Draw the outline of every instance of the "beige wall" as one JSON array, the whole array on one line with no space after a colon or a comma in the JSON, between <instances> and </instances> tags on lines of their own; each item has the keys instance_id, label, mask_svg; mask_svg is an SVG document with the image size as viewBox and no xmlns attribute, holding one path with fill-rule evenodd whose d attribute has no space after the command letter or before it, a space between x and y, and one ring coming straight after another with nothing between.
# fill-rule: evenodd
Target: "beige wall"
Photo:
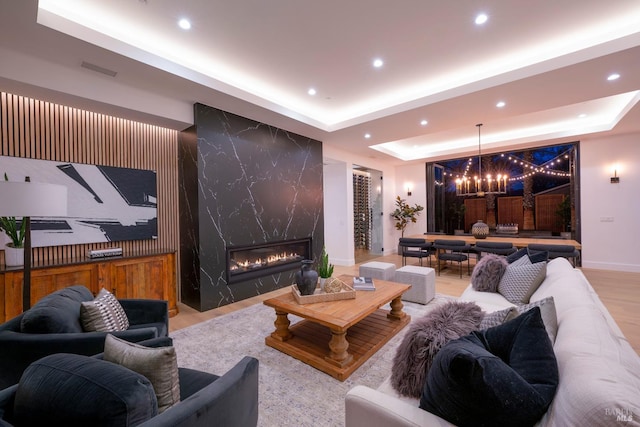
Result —
<instances>
[{"instance_id":1,"label":"beige wall","mask_svg":"<svg viewBox=\"0 0 640 427\"><path fill-rule=\"evenodd\" d=\"M633 272L640 272L640 258L638 254L638 241L640 234L640 133L621 136L581 140L580 180L581 192L582 246L583 267ZM613 175L614 164L618 167L619 184L611 184L610 179ZM602 221L609 218L613 221Z\"/></svg>"}]
</instances>

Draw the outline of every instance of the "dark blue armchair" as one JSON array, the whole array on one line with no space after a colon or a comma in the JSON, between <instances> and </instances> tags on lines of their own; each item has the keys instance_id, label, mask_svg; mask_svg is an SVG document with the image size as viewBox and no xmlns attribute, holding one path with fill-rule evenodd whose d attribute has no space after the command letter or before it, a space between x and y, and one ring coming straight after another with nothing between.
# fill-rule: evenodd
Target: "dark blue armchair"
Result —
<instances>
[{"instance_id":1,"label":"dark blue armchair","mask_svg":"<svg viewBox=\"0 0 640 427\"><path fill-rule=\"evenodd\" d=\"M85 286L72 286L55 292L43 298L30 309L0 326L0 389L16 384L24 371L31 363L47 355L63 352L90 356L103 352L106 332L83 332L80 322L80 305L82 301L92 301L93 295ZM127 330L112 333L116 336L131 342L135 342L168 335L168 302L160 300L124 299L119 301L127 315L130 326Z\"/></svg>"},{"instance_id":2,"label":"dark blue armchair","mask_svg":"<svg viewBox=\"0 0 640 427\"><path fill-rule=\"evenodd\" d=\"M180 392L180 401L157 415L157 405L153 388L147 378L120 365L102 360L101 354L91 357L68 354L54 354L35 362L27 368L19 383L0 392L0 425L10 426L45 425L53 421L57 425L89 425L93 426L134 425L149 427L183 427L202 426L249 427L258 425L258 410L259 362L255 358L245 357L221 376L186 368L178 368ZM164 337L138 343L152 348L173 345L170 337Z\"/></svg>"}]
</instances>

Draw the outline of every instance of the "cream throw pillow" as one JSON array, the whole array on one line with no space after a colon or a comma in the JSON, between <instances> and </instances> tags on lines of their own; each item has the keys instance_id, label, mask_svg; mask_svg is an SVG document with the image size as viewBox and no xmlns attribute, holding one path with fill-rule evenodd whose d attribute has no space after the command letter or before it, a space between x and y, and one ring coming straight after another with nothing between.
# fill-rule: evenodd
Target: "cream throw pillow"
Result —
<instances>
[{"instance_id":1,"label":"cream throw pillow","mask_svg":"<svg viewBox=\"0 0 640 427\"><path fill-rule=\"evenodd\" d=\"M117 299L110 292L103 288L99 293L94 300L81 303L80 312L80 319L84 332L110 332L127 330L130 325L126 313Z\"/></svg>"},{"instance_id":2,"label":"cream throw pillow","mask_svg":"<svg viewBox=\"0 0 640 427\"><path fill-rule=\"evenodd\" d=\"M105 341L104 360L121 365L146 377L152 383L158 402L158 412L162 412L180 401L180 393L178 369L176 352L174 346L153 348L143 346L123 340L108 334Z\"/></svg>"}]
</instances>

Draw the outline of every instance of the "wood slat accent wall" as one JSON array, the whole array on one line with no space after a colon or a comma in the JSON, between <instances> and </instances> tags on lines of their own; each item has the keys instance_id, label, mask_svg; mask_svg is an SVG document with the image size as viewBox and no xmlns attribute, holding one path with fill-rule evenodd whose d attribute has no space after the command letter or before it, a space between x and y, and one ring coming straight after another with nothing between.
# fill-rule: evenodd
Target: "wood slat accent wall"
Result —
<instances>
[{"instance_id":1,"label":"wood slat accent wall","mask_svg":"<svg viewBox=\"0 0 640 427\"><path fill-rule=\"evenodd\" d=\"M556 212L560 204L564 198L564 194L543 194L535 196L535 223L537 230L550 230L553 232L564 232L561 221Z\"/></svg>"},{"instance_id":2,"label":"wood slat accent wall","mask_svg":"<svg viewBox=\"0 0 640 427\"><path fill-rule=\"evenodd\" d=\"M497 224L518 224L520 230L522 230L524 221L523 204L523 196L510 196L508 197L501 197L497 198L497 204L498 208L497 219Z\"/></svg>"},{"instance_id":3,"label":"wood slat accent wall","mask_svg":"<svg viewBox=\"0 0 640 427\"><path fill-rule=\"evenodd\" d=\"M466 199L464 200L465 208L466 206L465 212L464 229L466 232L470 232L472 225L479 220L486 222L487 220L487 204L486 200L483 196L482 198Z\"/></svg>"},{"instance_id":4,"label":"wood slat accent wall","mask_svg":"<svg viewBox=\"0 0 640 427\"><path fill-rule=\"evenodd\" d=\"M53 262L86 256L89 250L121 247L126 255L143 251L166 250L179 250L178 170L178 131L51 103L17 95L0 92L0 155L59 161L153 170L157 171L158 211L158 240L130 241L33 248L34 264Z\"/></svg>"}]
</instances>

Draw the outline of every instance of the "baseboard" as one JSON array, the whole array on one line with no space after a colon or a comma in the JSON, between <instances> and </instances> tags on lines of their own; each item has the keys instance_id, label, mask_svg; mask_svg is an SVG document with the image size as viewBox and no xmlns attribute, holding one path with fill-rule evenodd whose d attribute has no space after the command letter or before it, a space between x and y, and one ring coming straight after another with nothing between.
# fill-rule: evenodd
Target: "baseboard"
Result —
<instances>
[{"instance_id":1,"label":"baseboard","mask_svg":"<svg viewBox=\"0 0 640 427\"><path fill-rule=\"evenodd\" d=\"M337 259L331 258L331 263L338 266L351 266L355 265L355 258L341 259Z\"/></svg>"},{"instance_id":2,"label":"baseboard","mask_svg":"<svg viewBox=\"0 0 640 427\"><path fill-rule=\"evenodd\" d=\"M583 268L603 270L608 270L615 271L636 273L640 273L640 265L632 264L609 263L605 262L598 262L588 261L582 260L582 266Z\"/></svg>"}]
</instances>

